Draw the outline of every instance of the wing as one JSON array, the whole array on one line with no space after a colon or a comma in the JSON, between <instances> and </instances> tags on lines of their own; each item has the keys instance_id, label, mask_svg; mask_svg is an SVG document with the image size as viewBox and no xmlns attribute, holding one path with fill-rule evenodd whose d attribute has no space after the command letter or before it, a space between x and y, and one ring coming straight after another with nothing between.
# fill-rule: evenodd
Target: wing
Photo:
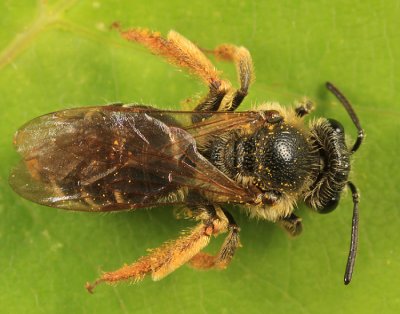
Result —
<instances>
[{"instance_id":1,"label":"wing","mask_svg":"<svg viewBox=\"0 0 400 314\"><path fill-rule=\"evenodd\" d=\"M242 124L254 124L258 119L255 112L214 114L211 118L194 125L190 123L191 112L160 111L146 107L103 106L99 107L70 109L42 116L29 122L18 131L14 140L18 151L22 156L22 160L12 172L10 178L10 183L14 190L25 198L37 203L53 207L75 210L90 211L110 211L148 207L165 204L211 203L248 203L254 201L255 197L254 193L236 183L217 169L197 151L196 142L208 135L230 130Z\"/></svg>"}]
</instances>

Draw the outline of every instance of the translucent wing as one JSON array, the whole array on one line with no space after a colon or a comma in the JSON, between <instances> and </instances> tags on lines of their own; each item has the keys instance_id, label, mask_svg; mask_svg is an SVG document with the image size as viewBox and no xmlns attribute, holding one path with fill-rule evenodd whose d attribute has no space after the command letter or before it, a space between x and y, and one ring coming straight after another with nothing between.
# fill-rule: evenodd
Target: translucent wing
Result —
<instances>
[{"instance_id":1,"label":"translucent wing","mask_svg":"<svg viewBox=\"0 0 400 314\"><path fill-rule=\"evenodd\" d=\"M146 207L163 204L212 203L239 203L252 202L255 197L254 193L240 186L217 169L197 151L196 142L209 135L214 135L235 128L239 125L250 126L256 123L260 117L256 112L213 114L212 118L192 125L190 118L193 113L185 112L161 111L146 107L103 106L97 107L72 109L49 114L30 121L18 131L15 137L15 144L23 159L11 173L10 182L15 191L25 198L44 205L72 210L95 211L108 211Z\"/></svg>"}]
</instances>

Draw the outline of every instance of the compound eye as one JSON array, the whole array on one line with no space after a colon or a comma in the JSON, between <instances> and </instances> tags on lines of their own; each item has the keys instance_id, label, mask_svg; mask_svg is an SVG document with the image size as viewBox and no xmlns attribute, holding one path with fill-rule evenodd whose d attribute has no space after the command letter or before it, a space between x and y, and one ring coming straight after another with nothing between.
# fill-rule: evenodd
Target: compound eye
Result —
<instances>
[{"instance_id":1,"label":"compound eye","mask_svg":"<svg viewBox=\"0 0 400 314\"><path fill-rule=\"evenodd\" d=\"M332 119L328 119L328 121L330 124L330 125L335 132L338 133L344 134L344 128L342 124L336 120Z\"/></svg>"},{"instance_id":2,"label":"compound eye","mask_svg":"<svg viewBox=\"0 0 400 314\"><path fill-rule=\"evenodd\" d=\"M334 210L338 206L340 198L339 194L338 194L334 196L333 196L326 204L323 208L319 209L318 208L318 213L324 214L329 213Z\"/></svg>"}]
</instances>

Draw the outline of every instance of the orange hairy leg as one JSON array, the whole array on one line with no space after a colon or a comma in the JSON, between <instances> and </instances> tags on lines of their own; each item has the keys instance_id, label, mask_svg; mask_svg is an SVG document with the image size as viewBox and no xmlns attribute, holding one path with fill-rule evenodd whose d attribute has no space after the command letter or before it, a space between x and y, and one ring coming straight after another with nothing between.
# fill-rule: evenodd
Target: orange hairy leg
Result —
<instances>
[{"instance_id":1,"label":"orange hairy leg","mask_svg":"<svg viewBox=\"0 0 400 314\"><path fill-rule=\"evenodd\" d=\"M150 251L149 255L142 257L134 263L130 265L126 265L116 271L104 273L100 278L96 280L93 284L87 283L86 287L92 294L94 287L103 282L112 283L124 280L131 280L135 282L142 280L146 275L151 274L152 280L157 280L161 279L188 261L203 248L208 244L214 227L210 224L205 223L201 223L193 229L176 240L166 243L159 248Z\"/></svg>"},{"instance_id":2,"label":"orange hairy leg","mask_svg":"<svg viewBox=\"0 0 400 314\"><path fill-rule=\"evenodd\" d=\"M220 222L218 233L222 233L229 232L225 239L219 251L216 255L212 255L204 252L200 252L193 257L189 262L190 266L197 269L225 269L229 264L232 259L237 248L241 246L239 238L239 234L240 228L236 224L233 218L229 212L221 210L219 207L216 207L216 213L220 218L221 224Z\"/></svg>"},{"instance_id":3,"label":"orange hairy leg","mask_svg":"<svg viewBox=\"0 0 400 314\"><path fill-rule=\"evenodd\" d=\"M169 31L167 38L163 38L158 32L152 32L146 29L132 29L125 31L120 31L122 36L127 40L137 42L146 47L157 55L163 56L171 63L188 70L203 80L209 87L209 92L199 104L195 108L196 111L222 111L226 110L233 111L239 106L247 94L250 85L254 77L253 70L253 66L250 54L246 48L226 44L219 46L214 50L205 52L212 52L217 58L231 61L236 65L240 83L240 90L233 90L230 81L220 79L220 72L216 70L212 63L199 48L190 41L175 31ZM197 122L202 119L207 117L203 115L194 115L193 122Z\"/></svg>"},{"instance_id":4,"label":"orange hairy leg","mask_svg":"<svg viewBox=\"0 0 400 314\"><path fill-rule=\"evenodd\" d=\"M185 68L203 80L209 87L209 92L194 109L197 111L215 111L219 110L220 105L225 96L232 89L230 81L222 80L219 76L219 71L217 71L211 62L199 48L190 41L178 33L174 31L169 32L166 39L162 37L159 33L153 32L146 29L132 29L125 31L121 31L121 35L126 39L130 41L134 41L139 43L146 47L155 54L162 56L171 63L180 67ZM205 117L198 115L193 115L193 122L197 122Z\"/></svg>"},{"instance_id":5,"label":"orange hairy leg","mask_svg":"<svg viewBox=\"0 0 400 314\"><path fill-rule=\"evenodd\" d=\"M166 38L161 37L160 33L156 32L152 32L146 29L133 29L125 31L121 31L121 35L126 39L130 41L134 41L139 43L151 50L154 54L162 56L167 59L171 63L181 67L186 68L191 72L201 78L205 83L209 84L222 81L219 77L219 73L215 68L210 61L199 48L190 41L175 31L170 31Z\"/></svg>"},{"instance_id":6,"label":"orange hairy leg","mask_svg":"<svg viewBox=\"0 0 400 314\"><path fill-rule=\"evenodd\" d=\"M152 279L156 281L161 279L192 259L197 256L191 263L192 266L198 268L210 268L214 266L206 267L206 263L210 264L211 257L200 258L207 255L198 255L201 250L209 243L211 236L228 231L229 220L225 217L221 218L215 214L207 214L209 218L205 219L194 228L177 239L166 243L160 247L150 251L149 255L140 258L134 263L130 265L126 265L116 271L110 272L106 272L98 279L93 283L87 283L86 288L91 294L94 288L99 284L105 282L110 284L125 280L130 280L134 282L140 281L147 275L151 275ZM222 268L216 265L224 264L224 261L232 258L233 254L230 248L226 254L222 254L220 258L216 258L214 263L215 267ZM238 247L239 245L238 237L235 235L227 238L231 238L229 248ZM214 206L210 206L212 210Z\"/></svg>"}]
</instances>

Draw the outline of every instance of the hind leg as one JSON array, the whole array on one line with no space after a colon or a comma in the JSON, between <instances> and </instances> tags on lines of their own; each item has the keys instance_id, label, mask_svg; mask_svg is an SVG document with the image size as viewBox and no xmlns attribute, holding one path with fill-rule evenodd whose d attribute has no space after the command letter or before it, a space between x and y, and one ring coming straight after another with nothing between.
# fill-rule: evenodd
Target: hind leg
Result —
<instances>
[{"instance_id":1,"label":"hind leg","mask_svg":"<svg viewBox=\"0 0 400 314\"><path fill-rule=\"evenodd\" d=\"M157 55L163 56L167 61L180 67L188 69L192 73L202 79L209 87L209 92L200 103L196 106L195 111L214 111L225 110L232 111L236 109L247 94L253 75L253 67L250 54L246 48L226 44L219 46L214 51L207 51L212 53L218 58L225 60L232 61L237 67L240 84L240 89L233 91L230 82L220 78L220 72L215 69L211 62L199 48L190 41L175 31L170 31L165 39L159 33L150 31L145 29L131 29L133 30L120 31L122 36L129 41L134 41L143 45ZM223 102L225 97L228 98Z\"/></svg>"},{"instance_id":2,"label":"hind leg","mask_svg":"<svg viewBox=\"0 0 400 314\"><path fill-rule=\"evenodd\" d=\"M217 235L225 232L230 228L231 230L225 242L229 242L216 258L206 257L201 258L202 261L195 263L189 262L195 267L201 265L196 268L204 268L205 263L213 263L214 267L223 268L231 259L235 250L239 245L239 239L237 235L238 227L230 227L230 218L227 218L220 209L216 209L211 205L207 205L197 210L196 216L200 221L198 225L175 240L167 242L159 248L151 250L149 254L140 258L131 265L126 265L115 271L105 273L93 283L87 283L86 288L91 294L96 286L101 283L115 283L120 281L129 280L136 282L141 280L149 274L153 280L159 280L166 276L197 256L202 249L208 245L212 235Z\"/></svg>"}]
</instances>

